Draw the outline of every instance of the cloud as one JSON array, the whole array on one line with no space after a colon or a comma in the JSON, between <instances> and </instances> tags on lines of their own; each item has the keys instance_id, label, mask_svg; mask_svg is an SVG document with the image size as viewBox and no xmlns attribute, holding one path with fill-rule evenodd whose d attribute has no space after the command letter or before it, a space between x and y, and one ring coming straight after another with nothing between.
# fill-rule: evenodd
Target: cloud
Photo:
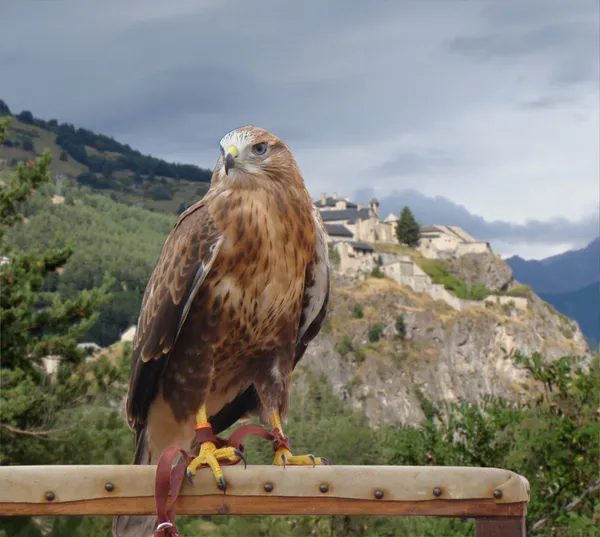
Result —
<instances>
[{"instance_id":1,"label":"cloud","mask_svg":"<svg viewBox=\"0 0 600 537\"><path fill-rule=\"evenodd\" d=\"M574 221L561 217L543 221L537 220L529 220L522 224L518 224L500 220L488 221L481 216L471 213L463 206L443 197L428 197L414 190L395 191L379 200L381 217L385 217L390 213L399 214L404 205L408 205L421 225L443 224L459 226L477 239L490 242L495 250L505 255L511 254L518 247L524 247L529 250L528 257L544 257L555 252L555 246L559 245L559 252L568 249L571 245L584 246L600 235L600 223L598 213L589 215ZM354 193L354 198L365 203L375 195L374 189L364 188Z\"/></svg>"},{"instance_id":2,"label":"cloud","mask_svg":"<svg viewBox=\"0 0 600 537\"><path fill-rule=\"evenodd\" d=\"M3 73L1 96L13 110L31 109L38 116L66 121L114 136L148 154L212 168L218 156L217 141L228 130L249 123L264 127L281 136L295 152L310 192L353 191L368 184L381 197L400 189L416 189L429 197L439 196L458 201L486 219L524 225L529 220L547 221L561 217L573 222L586 218L599 195L598 68L599 7L596 0L529 0L525 2L471 2L443 0L412 2L307 1L291 4L268 0L256 4L237 0L140 0L93 2L59 0L44 2L9 2L2 8L0 61Z\"/></svg>"},{"instance_id":3,"label":"cloud","mask_svg":"<svg viewBox=\"0 0 600 537\"><path fill-rule=\"evenodd\" d=\"M368 176L376 175L387 176L401 176L418 174L434 170L439 170L453 165L457 162L451 155L444 152L432 149L428 149L421 153L411 152L402 152L396 155L391 159L369 171Z\"/></svg>"}]
</instances>

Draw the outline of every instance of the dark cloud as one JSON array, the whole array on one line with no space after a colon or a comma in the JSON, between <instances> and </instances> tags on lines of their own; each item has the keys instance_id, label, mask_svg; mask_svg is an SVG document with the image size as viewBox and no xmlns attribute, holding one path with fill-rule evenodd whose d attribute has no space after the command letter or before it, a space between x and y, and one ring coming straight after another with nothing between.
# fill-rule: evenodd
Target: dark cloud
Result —
<instances>
[{"instance_id":1,"label":"dark cloud","mask_svg":"<svg viewBox=\"0 0 600 537\"><path fill-rule=\"evenodd\" d=\"M550 95L523 101L517 105L524 109L539 110L543 110L560 106L573 102L573 98L567 95Z\"/></svg>"},{"instance_id":2,"label":"dark cloud","mask_svg":"<svg viewBox=\"0 0 600 537\"><path fill-rule=\"evenodd\" d=\"M438 0L423 2L306 1L294 3L266 0L259 3L236 0L107 0L95 3L78 0L26 1L2 3L0 19L2 82L0 97L16 112L27 108L39 117L55 118L111 135L139 150L164 158L212 167L217 158L217 142L226 131L247 123L264 127L281 136L294 150L311 191L354 190L366 184L386 193L395 188L412 188L461 200L489 219L498 216L498 200L513 188L520 190L520 197L505 203L506 221L535 217L543 220L552 213L575 218L597 190L597 124L592 124L598 109L598 1L545 0L473 2Z\"/></svg>"},{"instance_id":3,"label":"dark cloud","mask_svg":"<svg viewBox=\"0 0 600 537\"><path fill-rule=\"evenodd\" d=\"M550 65L548 81L559 86L569 86L581 83L597 83L600 75L600 32L599 27L600 7L597 1L583 0L577 4L577 9L572 9L573 3L552 1L544 2L546 9L540 10L541 3L535 0L528 2L492 2L481 12L495 30L483 33L471 32L467 35L459 35L447 41L446 45L451 52L466 55L479 61L498 60L546 63Z\"/></svg>"},{"instance_id":4,"label":"dark cloud","mask_svg":"<svg viewBox=\"0 0 600 537\"><path fill-rule=\"evenodd\" d=\"M381 176L385 177L390 176L398 177L405 176L411 176L447 168L458 164L457 160L452 156L443 151L437 150L427 150L422 153L408 152L401 152L391 159L386 161L372 170L368 171L364 176Z\"/></svg>"},{"instance_id":5,"label":"dark cloud","mask_svg":"<svg viewBox=\"0 0 600 537\"><path fill-rule=\"evenodd\" d=\"M409 206L418 221L423 225L445 224L459 226L478 239L492 242L497 241L504 243L541 243L545 244L566 243L587 243L600 235L600 223L598 213L572 222L565 218L556 218L544 221L530 220L523 225L504 221L489 221L478 215L471 213L463 206L441 196L429 197L414 190L408 190L394 191L389 195L379 199L381 216L385 217L390 213L399 214L405 205ZM354 192L354 198L364 203L376 195L373 189L366 188Z\"/></svg>"},{"instance_id":6,"label":"dark cloud","mask_svg":"<svg viewBox=\"0 0 600 537\"><path fill-rule=\"evenodd\" d=\"M525 31L506 31L502 33L495 33L486 35L464 36L456 37L448 42L447 47L454 52L468 54L481 59L489 59L490 57L521 56L553 49L559 49L567 44L586 42L595 34L596 28L594 24L578 23L567 23L550 25Z\"/></svg>"}]
</instances>

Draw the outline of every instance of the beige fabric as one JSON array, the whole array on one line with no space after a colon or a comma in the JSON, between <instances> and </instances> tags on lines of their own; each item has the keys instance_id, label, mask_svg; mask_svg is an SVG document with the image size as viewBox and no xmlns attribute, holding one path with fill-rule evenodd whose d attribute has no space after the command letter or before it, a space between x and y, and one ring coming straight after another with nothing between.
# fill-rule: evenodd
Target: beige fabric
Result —
<instances>
[{"instance_id":1,"label":"beige fabric","mask_svg":"<svg viewBox=\"0 0 600 537\"><path fill-rule=\"evenodd\" d=\"M373 499L376 489L384 492L383 498L375 501L418 501L436 499L452 500L491 499L498 503L529 502L529 484L526 478L507 470L490 468L452 467L336 466L306 467L248 466L246 470L240 465L223 469L228 485L227 494L239 496L332 497L354 499ZM0 467L0 503L47 503L46 493L51 490L55 495L54 503L107 497L152 497L154 492L155 466L36 466ZM216 487L211 471L200 470L194 479L194 485L184 481L181 495L223 495ZM113 492L106 492L105 485L108 481L114 485ZM269 494L263 489L266 482L274 486ZM441 488L441 495L434 497L433 488ZM502 493L500 498L493 498L496 490ZM320 487L327 484L327 492L321 492Z\"/></svg>"}]
</instances>

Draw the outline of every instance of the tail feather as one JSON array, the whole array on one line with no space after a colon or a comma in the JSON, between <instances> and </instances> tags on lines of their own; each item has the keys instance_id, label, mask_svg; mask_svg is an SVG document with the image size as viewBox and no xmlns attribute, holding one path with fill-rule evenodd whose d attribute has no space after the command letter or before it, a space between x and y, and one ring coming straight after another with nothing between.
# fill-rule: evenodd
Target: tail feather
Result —
<instances>
[{"instance_id":1,"label":"tail feather","mask_svg":"<svg viewBox=\"0 0 600 537\"><path fill-rule=\"evenodd\" d=\"M120 515L113 518L112 532L114 537L147 537L152 535L156 525L156 516L152 515L148 516L142 515L131 516L127 515ZM137 432L136 447L133 465L155 464L158 461L152 461L151 453L148 445L146 429L143 428Z\"/></svg>"}]
</instances>

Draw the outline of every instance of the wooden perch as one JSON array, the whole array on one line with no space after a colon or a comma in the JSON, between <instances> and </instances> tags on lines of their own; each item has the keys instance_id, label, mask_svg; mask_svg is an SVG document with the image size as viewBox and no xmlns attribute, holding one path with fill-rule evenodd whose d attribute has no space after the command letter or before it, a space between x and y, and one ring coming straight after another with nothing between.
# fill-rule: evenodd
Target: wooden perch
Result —
<instances>
[{"instance_id":1,"label":"wooden perch","mask_svg":"<svg viewBox=\"0 0 600 537\"><path fill-rule=\"evenodd\" d=\"M455 517L479 519L476 535L493 535L500 522L512 522L516 532L511 532L503 525L502 535L524 536L524 523L529 497L529 483L525 478L507 470L491 468L447 467L330 466L306 467L249 466L245 469L240 465L223 468L228 486L226 495L217 488L211 472L201 470L194 478L194 484L185 481L177 504L177 515L404 515ZM36 466L0 467L0 515L82 515L151 514L155 513L154 490L155 466Z\"/></svg>"}]
</instances>

